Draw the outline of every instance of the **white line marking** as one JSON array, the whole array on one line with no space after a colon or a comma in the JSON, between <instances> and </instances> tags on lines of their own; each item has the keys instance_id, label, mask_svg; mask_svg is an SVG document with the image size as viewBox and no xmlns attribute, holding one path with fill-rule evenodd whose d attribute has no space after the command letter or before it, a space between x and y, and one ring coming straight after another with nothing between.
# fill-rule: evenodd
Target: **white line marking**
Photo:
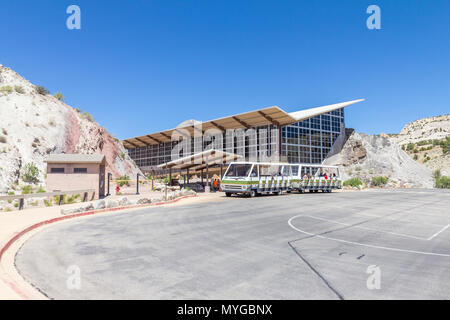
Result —
<instances>
[{"instance_id":1,"label":"white line marking","mask_svg":"<svg viewBox=\"0 0 450 320\"><path fill-rule=\"evenodd\" d=\"M378 232L396 235L404 237L411 238L419 240L429 240L429 239L410 235L397 233L393 232L376 229L367 227L357 226L352 227L354 228L358 228ZM314 219L330 222L346 226L353 226L350 224L344 223L333 220L325 219L307 215L303 215L303 217L308 217Z\"/></svg>"},{"instance_id":2,"label":"white line marking","mask_svg":"<svg viewBox=\"0 0 450 320\"><path fill-rule=\"evenodd\" d=\"M440 230L428 238L427 240L431 240L432 239L438 235L442 232L446 230L446 229L450 227L450 224L444 227Z\"/></svg>"},{"instance_id":3,"label":"white line marking","mask_svg":"<svg viewBox=\"0 0 450 320\"><path fill-rule=\"evenodd\" d=\"M299 232L312 236L325 239L344 243L362 246L374 248L387 250L394 251L411 253L427 255L439 256L446 257L450 257L450 254L443 254L430 252L426 252L411 250L403 249L388 247L373 245L350 241L335 238L327 237L316 234L314 234L307 232L295 227L292 223L292 220L299 217L304 215L298 215L289 219L288 223L290 227Z\"/></svg>"}]
</instances>

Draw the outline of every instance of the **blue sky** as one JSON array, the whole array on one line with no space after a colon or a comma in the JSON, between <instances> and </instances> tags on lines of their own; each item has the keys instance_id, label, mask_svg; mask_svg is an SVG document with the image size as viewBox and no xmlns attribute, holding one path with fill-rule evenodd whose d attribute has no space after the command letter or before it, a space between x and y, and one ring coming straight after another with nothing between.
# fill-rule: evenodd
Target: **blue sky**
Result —
<instances>
[{"instance_id":1,"label":"blue sky","mask_svg":"<svg viewBox=\"0 0 450 320\"><path fill-rule=\"evenodd\" d=\"M52 92L63 92L68 104L91 113L100 124L121 139L171 128L188 119L207 120L268 106L277 105L289 112L363 97L366 101L346 109L347 126L366 133L397 133L408 122L424 117L450 113L450 0L364 1L349 0L333 1L196 0L170 1L131 0L127 1L57 0L2 0L0 26L0 63L13 69L35 84L44 86ZM81 7L82 30L67 30L66 25L66 9L71 3ZM376 3L381 9L381 30L369 30L366 26L366 7Z\"/></svg>"}]
</instances>

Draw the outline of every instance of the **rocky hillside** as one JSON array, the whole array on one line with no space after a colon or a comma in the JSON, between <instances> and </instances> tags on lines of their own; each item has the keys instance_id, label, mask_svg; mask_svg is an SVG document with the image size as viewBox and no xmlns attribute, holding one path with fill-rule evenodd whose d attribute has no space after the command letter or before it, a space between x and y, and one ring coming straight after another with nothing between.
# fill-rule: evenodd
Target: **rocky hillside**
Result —
<instances>
[{"instance_id":1,"label":"rocky hillside","mask_svg":"<svg viewBox=\"0 0 450 320\"><path fill-rule=\"evenodd\" d=\"M434 170L439 169L443 175L450 176L450 114L441 116L421 119L408 124L404 127L398 135L389 135L390 139L400 145L413 159L434 171Z\"/></svg>"},{"instance_id":2,"label":"rocky hillside","mask_svg":"<svg viewBox=\"0 0 450 320\"><path fill-rule=\"evenodd\" d=\"M342 174L344 180L354 177L358 177L361 181L367 185L371 184L372 178L377 177L387 177L388 181L385 187L429 188L433 187L432 173L430 169L416 162L395 142L385 135L369 135L353 132L343 146L340 152L332 156L325 160L325 164L341 166Z\"/></svg>"},{"instance_id":3,"label":"rocky hillside","mask_svg":"<svg viewBox=\"0 0 450 320\"><path fill-rule=\"evenodd\" d=\"M107 172L111 172L116 177L124 174L133 175L139 172L133 161L127 156L121 143L95 122L89 114L74 109L58 99L48 94L44 88L38 88L12 70L0 65L0 193L6 193L10 188L22 185L21 173L24 166L32 161L39 169L39 180L44 184L45 157L52 153L100 153L106 155L107 167Z\"/></svg>"}]
</instances>

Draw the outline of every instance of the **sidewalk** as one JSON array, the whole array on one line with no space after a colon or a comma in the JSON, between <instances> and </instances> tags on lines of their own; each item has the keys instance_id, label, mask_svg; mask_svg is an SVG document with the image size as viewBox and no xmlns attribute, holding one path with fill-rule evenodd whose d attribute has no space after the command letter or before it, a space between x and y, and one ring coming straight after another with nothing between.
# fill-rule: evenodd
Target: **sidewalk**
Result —
<instances>
[{"instance_id":1,"label":"sidewalk","mask_svg":"<svg viewBox=\"0 0 450 320\"><path fill-rule=\"evenodd\" d=\"M15 237L20 235L3 254L0 258L0 300L19 299L46 299L46 297L24 280L17 271L14 266L15 255L25 241L33 235L49 225L47 224L21 234L22 231L36 224L49 220L60 218L70 218L72 215L65 216L60 213L62 208L66 209L69 208L79 207L80 203L61 206L44 207L7 212L0 212L0 251ZM223 193L203 193L193 197L187 198L180 198L174 202L159 205L167 206L185 205L213 201L220 201L225 198ZM146 193L140 195L127 196L129 199L143 197L147 197ZM141 209L143 207L120 210L120 212L128 212ZM107 214L114 210L114 209L96 213L94 214ZM124 196L115 196L107 199L116 199ZM80 216L71 219L80 219L84 217ZM155 206L149 203L148 207Z\"/></svg>"}]
</instances>

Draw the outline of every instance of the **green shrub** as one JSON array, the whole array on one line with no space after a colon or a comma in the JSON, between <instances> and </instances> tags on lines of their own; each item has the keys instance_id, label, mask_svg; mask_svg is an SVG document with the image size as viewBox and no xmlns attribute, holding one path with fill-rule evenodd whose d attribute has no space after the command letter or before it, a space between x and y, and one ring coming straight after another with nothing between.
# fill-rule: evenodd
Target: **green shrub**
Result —
<instances>
[{"instance_id":1,"label":"green shrub","mask_svg":"<svg viewBox=\"0 0 450 320\"><path fill-rule=\"evenodd\" d=\"M81 118L85 119L91 122L94 122L94 119L92 115L86 112L84 112L81 114Z\"/></svg>"},{"instance_id":2,"label":"green shrub","mask_svg":"<svg viewBox=\"0 0 450 320\"><path fill-rule=\"evenodd\" d=\"M414 160L418 160L418 156L416 153L413 158Z\"/></svg>"},{"instance_id":3,"label":"green shrub","mask_svg":"<svg viewBox=\"0 0 450 320\"><path fill-rule=\"evenodd\" d=\"M52 201L53 200L49 199L50 200L44 199L44 205L47 207L51 207L52 205Z\"/></svg>"},{"instance_id":4,"label":"green shrub","mask_svg":"<svg viewBox=\"0 0 450 320\"><path fill-rule=\"evenodd\" d=\"M43 185L40 185L36 192L39 193L44 193L47 191L41 186Z\"/></svg>"},{"instance_id":5,"label":"green shrub","mask_svg":"<svg viewBox=\"0 0 450 320\"><path fill-rule=\"evenodd\" d=\"M122 176L117 179L118 181L119 186L121 187L125 185L128 186L130 186L129 181L130 183L130 177L127 175L123 175L125 176Z\"/></svg>"},{"instance_id":6,"label":"green shrub","mask_svg":"<svg viewBox=\"0 0 450 320\"><path fill-rule=\"evenodd\" d=\"M345 186L358 187L363 184L362 183L360 179L355 177L350 179L349 179L344 182L343 185Z\"/></svg>"},{"instance_id":7,"label":"green shrub","mask_svg":"<svg viewBox=\"0 0 450 320\"><path fill-rule=\"evenodd\" d=\"M13 88L10 86L4 86L0 88L0 92L4 94L11 94L13 92Z\"/></svg>"},{"instance_id":8,"label":"green shrub","mask_svg":"<svg viewBox=\"0 0 450 320\"><path fill-rule=\"evenodd\" d=\"M24 88L21 86L16 85L14 88L15 91L20 94L24 94L25 92Z\"/></svg>"},{"instance_id":9,"label":"green shrub","mask_svg":"<svg viewBox=\"0 0 450 320\"><path fill-rule=\"evenodd\" d=\"M36 92L41 95L48 95L50 93L45 87L41 86L36 86L35 89Z\"/></svg>"},{"instance_id":10,"label":"green shrub","mask_svg":"<svg viewBox=\"0 0 450 320\"><path fill-rule=\"evenodd\" d=\"M435 187L438 188L443 188L450 189L450 177L445 176L441 176L435 180Z\"/></svg>"},{"instance_id":11,"label":"green shrub","mask_svg":"<svg viewBox=\"0 0 450 320\"><path fill-rule=\"evenodd\" d=\"M9 207L7 207L3 210L6 212L9 212L13 210Z\"/></svg>"},{"instance_id":12,"label":"green shrub","mask_svg":"<svg viewBox=\"0 0 450 320\"><path fill-rule=\"evenodd\" d=\"M415 146L414 143L408 143L407 147L406 147L408 151L409 151L413 150Z\"/></svg>"},{"instance_id":13,"label":"green shrub","mask_svg":"<svg viewBox=\"0 0 450 320\"><path fill-rule=\"evenodd\" d=\"M377 177L372 177L371 184L373 186L383 186L388 182L388 178L387 177L379 176Z\"/></svg>"},{"instance_id":14,"label":"green shrub","mask_svg":"<svg viewBox=\"0 0 450 320\"><path fill-rule=\"evenodd\" d=\"M31 185L26 185L22 187L22 194L28 194L32 193L33 189Z\"/></svg>"},{"instance_id":15,"label":"green shrub","mask_svg":"<svg viewBox=\"0 0 450 320\"><path fill-rule=\"evenodd\" d=\"M22 173L22 180L29 183L38 183L39 181L39 170L33 162L30 162L25 165L23 170Z\"/></svg>"},{"instance_id":16,"label":"green shrub","mask_svg":"<svg viewBox=\"0 0 450 320\"><path fill-rule=\"evenodd\" d=\"M64 101L65 99L65 98L62 93L57 92L57 94L56 92L53 96L60 101Z\"/></svg>"}]
</instances>

